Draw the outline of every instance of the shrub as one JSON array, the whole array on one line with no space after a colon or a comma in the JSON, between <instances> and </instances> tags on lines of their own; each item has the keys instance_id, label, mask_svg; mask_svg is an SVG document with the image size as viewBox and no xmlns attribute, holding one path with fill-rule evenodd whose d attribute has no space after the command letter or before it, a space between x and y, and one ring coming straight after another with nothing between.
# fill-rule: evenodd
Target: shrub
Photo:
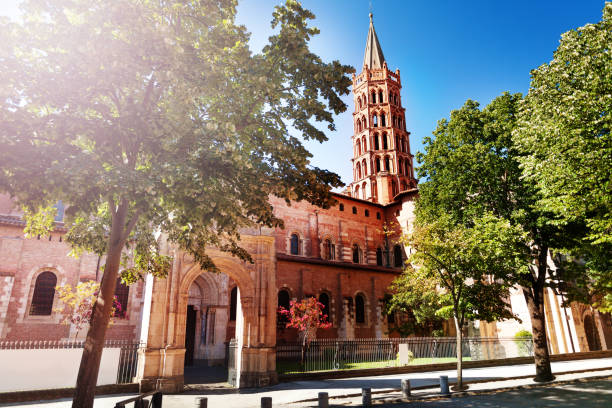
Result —
<instances>
[{"instance_id":1,"label":"shrub","mask_svg":"<svg viewBox=\"0 0 612 408\"><path fill-rule=\"evenodd\" d=\"M514 336L516 340L517 345L518 353L520 357L531 356L533 355L533 344L532 339L533 337L531 332L524 329L520 329Z\"/></svg>"}]
</instances>

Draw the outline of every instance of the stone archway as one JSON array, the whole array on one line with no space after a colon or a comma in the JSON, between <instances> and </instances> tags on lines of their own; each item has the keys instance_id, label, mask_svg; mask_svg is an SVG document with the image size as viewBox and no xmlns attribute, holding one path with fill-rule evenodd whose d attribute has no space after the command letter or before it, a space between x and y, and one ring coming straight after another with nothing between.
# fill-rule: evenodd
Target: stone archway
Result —
<instances>
[{"instance_id":1,"label":"stone archway","mask_svg":"<svg viewBox=\"0 0 612 408\"><path fill-rule=\"evenodd\" d=\"M213 249L208 250L207 253L221 272L229 276L238 285L240 296L241 322L236 324L237 349L238 387L253 387L266 386L276 382L275 357L276 333L275 327L276 311L276 280L274 250L274 238L270 236L243 235L241 243L249 252L254 260L254 264L243 262L226 253ZM151 287L149 296L145 296L143 315L149 310L149 319L143 319L143 339L146 339L147 346L141 354L137 376L142 391L158 388L171 392L182 391L184 382L185 336L187 310L190 286L203 272L190 256L175 248L167 250L173 257L172 268L166 279L148 279L147 286Z\"/></svg>"}]
</instances>

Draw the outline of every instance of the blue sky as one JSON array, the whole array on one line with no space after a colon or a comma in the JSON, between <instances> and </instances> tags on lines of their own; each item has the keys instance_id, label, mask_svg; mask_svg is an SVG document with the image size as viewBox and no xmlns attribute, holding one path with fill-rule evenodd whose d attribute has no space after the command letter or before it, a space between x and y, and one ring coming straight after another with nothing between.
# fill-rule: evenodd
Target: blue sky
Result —
<instances>
[{"instance_id":1,"label":"blue sky","mask_svg":"<svg viewBox=\"0 0 612 408\"><path fill-rule=\"evenodd\" d=\"M476 100L485 105L504 91L526 93L529 88L529 71L550 60L563 32L601 19L604 0L559 0L555 1L533 0L494 1L490 0L448 1L364 0L303 0L302 4L317 16L311 24L321 29L321 34L313 39L311 49L327 61L337 59L360 70L362 62L368 26L368 16L371 2L375 27L390 70L400 69L402 84L402 101L406 111L406 125L411 134L410 141L413 154L422 149L422 139L434 130L439 119L449 116L450 111L458 108L468 99ZM350 106L347 111L336 118L337 132L328 132L329 141L322 143L306 143L313 154L312 164L339 173L346 184L352 179L351 163L352 97L348 96L344 100ZM238 22L247 26L252 35L251 46L254 51L259 51L271 33L269 22L274 5L279 4L277 0L242 0L239 5ZM15 15L17 0L0 0L0 14Z\"/></svg>"}]
</instances>

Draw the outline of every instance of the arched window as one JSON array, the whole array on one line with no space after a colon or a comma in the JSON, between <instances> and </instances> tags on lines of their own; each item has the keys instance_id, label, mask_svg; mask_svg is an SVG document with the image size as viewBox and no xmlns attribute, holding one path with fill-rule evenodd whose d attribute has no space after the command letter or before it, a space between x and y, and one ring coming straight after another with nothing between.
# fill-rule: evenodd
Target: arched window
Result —
<instances>
[{"instance_id":1,"label":"arched window","mask_svg":"<svg viewBox=\"0 0 612 408\"><path fill-rule=\"evenodd\" d=\"M362 106L362 101L360 96L358 96L357 101L358 108L361 110Z\"/></svg>"},{"instance_id":2,"label":"arched window","mask_svg":"<svg viewBox=\"0 0 612 408\"><path fill-rule=\"evenodd\" d=\"M55 274L48 271L46 271L39 274L35 282L34 291L31 303L30 311L29 315L51 315L55 291L55 287L57 283L57 278Z\"/></svg>"},{"instance_id":3,"label":"arched window","mask_svg":"<svg viewBox=\"0 0 612 408\"><path fill-rule=\"evenodd\" d=\"M408 160L406 160L405 163L405 174L409 176L410 175L409 164Z\"/></svg>"},{"instance_id":4,"label":"arched window","mask_svg":"<svg viewBox=\"0 0 612 408\"><path fill-rule=\"evenodd\" d=\"M362 119L362 127L364 131L367 127L367 122L364 116Z\"/></svg>"},{"instance_id":5,"label":"arched window","mask_svg":"<svg viewBox=\"0 0 612 408\"><path fill-rule=\"evenodd\" d=\"M231 290L230 295L230 314L229 319L230 321L234 321L236 320L237 308L237 286L236 286Z\"/></svg>"},{"instance_id":6,"label":"arched window","mask_svg":"<svg viewBox=\"0 0 612 408\"><path fill-rule=\"evenodd\" d=\"M378 127L378 118L377 114L374 114L372 118L372 123L373 127Z\"/></svg>"},{"instance_id":7,"label":"arched window","mask_svg":"<svg viewBox=\"0 0 612 408\"><path fill-rule=\"evenodd\" d=\"M365 159L362 160L362 164L363 176L366 177L367 175L367 163Z\"/></svg>"},{"instance_id":8,"label":"arched window","mask_svg":"<svg viewBox=\"0 0 612 408\"><path fill-rule=\"evenodd\" d=\"M383 113L381 115L381 125L382 127L386 127L386 115L387 114Z\"/></svg>"},{"instance_id":9,"label":"arched window","mask_svg":"<svg viewBox=\"0 0 612 408\"><path fill-rule=\"evenodd\" d=\"M403 264L403 253L402 249L400 245L395 245L394 248L394 266L397 267L401 267Z\"/></svg>"},{"instance_id":10,"label":"arched window","mask_svg":"<svg viewBox=\"0 0 612 408\"><path fill-rule=\"evenodd\" d=\"M361 256L361 250L358 244L355 243L352 248L352 254L353 262L356 263L360 263Z\"/></svg>"},{"instance_id":11,"label":"arched window","mask_svg":"<svg viewBox=\"0 0 612 408\"><path fill-rule=\"evenodd\" d=\"M358 185L354 187L356 188L355 189L354 194L355 198L359 198L360 186ZM354 206L353 208L355 208ZM354 211L353 213L355 213Z\"/></svg>"},{"instance_id":12,"label":"arched window","mask_svg":"<svg viewBox=\"0 0 612 408\"><path fill-rule=\"evenodd\" d=\"M397 184L395 180L392 180L392 194L393 196L397 195Z\"/></svg>"},{"instance_id":13,"label":"arched window","mask_svg":"<svg viewBox=\"0 0 612 408\"><path fill-rule=\"evenodd\" d=\"M378 156L376 159L376 171L379 172L381 171L381 164L380 159Z\"/></svg>"},{"instance_id":14,"label":"arched window","mask_svg":"<svg viewBox=\"0 0 612 408\"><path fill-rule=\"evenodd\" d=\"M403 161L400 157L398 161L399 162L398 167L398 173L401 174L403 173Z\"/></svg>"},{"instance_id":15,"label":"arched window","mask_svg":"<svg viewBox=\"0 0 612 408\"><path fill-rule=\"evenodd\" d=\"M318 300L323 306L322 310L322 314L326 316L326 318L322 318L323 321L331 321L330 312L330 302L329 295L326 293L321 293L319 296L319 300Z\"/></svg>"},{"instance_id":16,"label":"arched window","mask_svg":"<svg viewBox=\"0 0 612 408\"><path fill-rule=\"evenodd\" d=\"M373 198L376 198L377 196L377 185L375 181L373 181L371 185L371 194Z\"/></svg>"},{"instance_id":17,"label":"arched window","mask_svg":"<svg viewBox=\"0 0 612 408\"><path fill-rule=\"evenodd\" d=\"M362 187L362 197L364 200L367 199L366 195L367 189L366 189L367 187L366 182L363 182Z\"/></svg>"},{"instance_id":18,"label":"arched window","mask_svg":"<svg viewBox=\"0 0 612 408\"><path fill-rule=\"evenodd\" d=\"M376 251L376 261L378 266L382 266L383 264L383 252L381 247L378 247Z\"/></svg>"},{"instance_id":19,"label":"arched window","mask_svg":"<svg viewBox=\"0 0 612 408\"><path fill-rule=\"evenodd\" d=\"M340 211L344 211L344 204L342 203L339 204L339 209Z\"/></svg>"},{"instance_id":20,"label":"arched window","mask_svg":"<svg viewBox=\"0 0 612 408\"><path fill-rule=\"evenodd\" d=\"M383 149L386 150L388 149L388 138L386 133L383 133L382 135L383 145Z\"/></svg>"},{"instance_id":21,"label":"arched window","mask_svg":"<svg viewBox=\"0 0 612 408\"><path fill-rule=\"evenodd\" d=\"M361 167L360 163L357 163L356 170L357 176L357 180L361 179L362 178L361 175Z\"/></svg>"},{"instance_id":22,"label":"arched window","mask_svg":"<svg viewBox=\"0 0 612 408\"><path fill-rule=\"evenodd\" d=\"M293 255L299 255L299 236L295 233L291 235L290 240L290 253Z\"/></svg>"},{"instance_id":23,"label":"arched window","mask_svg":"<svg viewBox=\"0 0 612 408\"><path fill-rule=\"evenodd\" d=\"M290 296L289 291L285 289L281 289L278 293L278 308L283 308L286 310L290 310ZM284 329L288 321L288 317L284 314L278 313L277 316L277 328Z\"/></svg>"},{"instance_id":24,"label":"arched window","mask_svg":"<svg viewBox=\"0 0 612 408\"><path fill-rule=\"evenodd\" d=\"M129 286L124 284L119 277L116 282L115 293L119 307L115 310L114 317L122 318L126 317L129 295Z\"/></svg>"},{"instance_id":25,"label":"arched window","mask_svg":"<svg viewBox=\"0 0 612 408\"><path fill-rule=\"evenodd\" d=\"M376 103L376 93L377 92L373 91L371 93L371 103L374 104Z\"/></svg>"},{"instance_id":26,"label":"arched window","mask_svg":"<svg viewBox=\"0 0 612 408\"><path fill-rule=\"evenodd\" d=\"M383 96L383 92L381 91L380 90L378 94L379 102L379 103L383 103L384 99Z\"/></svg>"},{"instance_id":27,"label":"arched window","mask_svg":"<svg viewBox=\"0 0 612 408\"><path fill-rule=\"evenodd\" d=\"M363 136L361 140L362 150L362 151L364 154L367 150L367 145L365 136Z\"/></svg>"},{"instance_id":28,"label":"arched window","mask_svg":"<svg viewBox=\"0 0 612 408\"><path fill-rule=\"evenodd\" d=\"M355 315L356 323L365 323L365 300L363 295L361 294L357 294L355 298Z\"/></svg>"},{"instance_id":29,"label":"arched window","mask_svg":"<svg viewBox=\"0 0 612 408\"><path fill-rule=\"evenodd\" d=\"M323 258L329 260L334 260L335 258L335 245L330 239L326 239L324 242L323 247Z\"/></svg>"},{"instance_id":30,"label":"arched window","mask_svg":"<svg viewBox=\"0 0 612 408\"><path fill-rule=\"evenodd\" d=\"M362 130L361 122L358 118L357 123L357 131L359 134Z\"/></svg>"},{"instance_id":31,"label":"arched window","mask_svg":"<svg viewBox=\"0 0 612 408\"><path fill-rule=\"evenodd\" d=\"M594 351L601 350L601 344L593 318L590 314L586 314L583 319L584 329L589 349L589 351Z\"/></svg>"},{"instance_id":32,"label":"arched window","mask_svg":"<svg viewBox=\"0 0 612 408\"><path fill-rule=\"evenodd\" d=\"M365 209L364 214L366 217L369 217L370 214L368 209Z\"/></svg>"},{"instance_id":33,"label":"arched window","mask_svg":"<svg viewBox=\"0 0 612 408\"><path fill-rule=\"evenodd\" d=\"M390 171L390 163L389 156L386 156L384 159L385 170L388 171Z\"/></svg>"},{"instance_id":34,"label":"arched window","mask_svg":"<svg viewBox=\"0 0 612 408\"><path fill-rule=\"evenodd\" d=\"M361 144L358 139L356 146L356 156L360 156L361 154Z\"/></svg>"},{"instance_id":35,"label":"arched window","mask_svg":"<svg viewBox=\"0 0 612 408\"><path fill-rule=\"evenodd\" d=\"M375 133L373 137L374 137L374 140L375 150L380 150L379 137L377 133Z\"/></svg>"},{"instance_id":36,"label":"arched window","mask_svg":"<svg viewBox=\"0 0 612 408\"><path fill-rule=\"evenodd\" d=\"M352 208L352 212L353 214L357 214L357 209L354 205Z\"/></svg>"}]
</instances>

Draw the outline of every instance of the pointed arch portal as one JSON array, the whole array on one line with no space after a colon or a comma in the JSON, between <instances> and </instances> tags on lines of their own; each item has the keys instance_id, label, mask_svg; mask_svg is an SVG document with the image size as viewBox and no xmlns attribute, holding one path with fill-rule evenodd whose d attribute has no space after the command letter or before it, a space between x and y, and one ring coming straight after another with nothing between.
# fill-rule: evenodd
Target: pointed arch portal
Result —
<instances>
[{"instance_id":1,"label":"pointed arch portal","mask_svg":"<svg viewBox=\"0 0 612 408\"><path fill-rule=\"evenodd\" d=\"M252 236L244 235L241 243L253 256L255 262L250 264L214 249L206 250L219 270L219 274L203 271L191 256L176 248L168 251L173 258L173 263L166 279L154 279L148 276L143 313L149 315L143 318L142 341L146 341L146 348L141 352L137 375L142 391L160 388L167 392L182 392L185 379L185 366L200 359L212 365L227 361L228 381L236 387L261 387L277 382L275 362L276 328L276 278L274 256L274 238L270 236ZM236 287L236 322L229 320L232 280Z\"/></svg>"}]
</instances>

